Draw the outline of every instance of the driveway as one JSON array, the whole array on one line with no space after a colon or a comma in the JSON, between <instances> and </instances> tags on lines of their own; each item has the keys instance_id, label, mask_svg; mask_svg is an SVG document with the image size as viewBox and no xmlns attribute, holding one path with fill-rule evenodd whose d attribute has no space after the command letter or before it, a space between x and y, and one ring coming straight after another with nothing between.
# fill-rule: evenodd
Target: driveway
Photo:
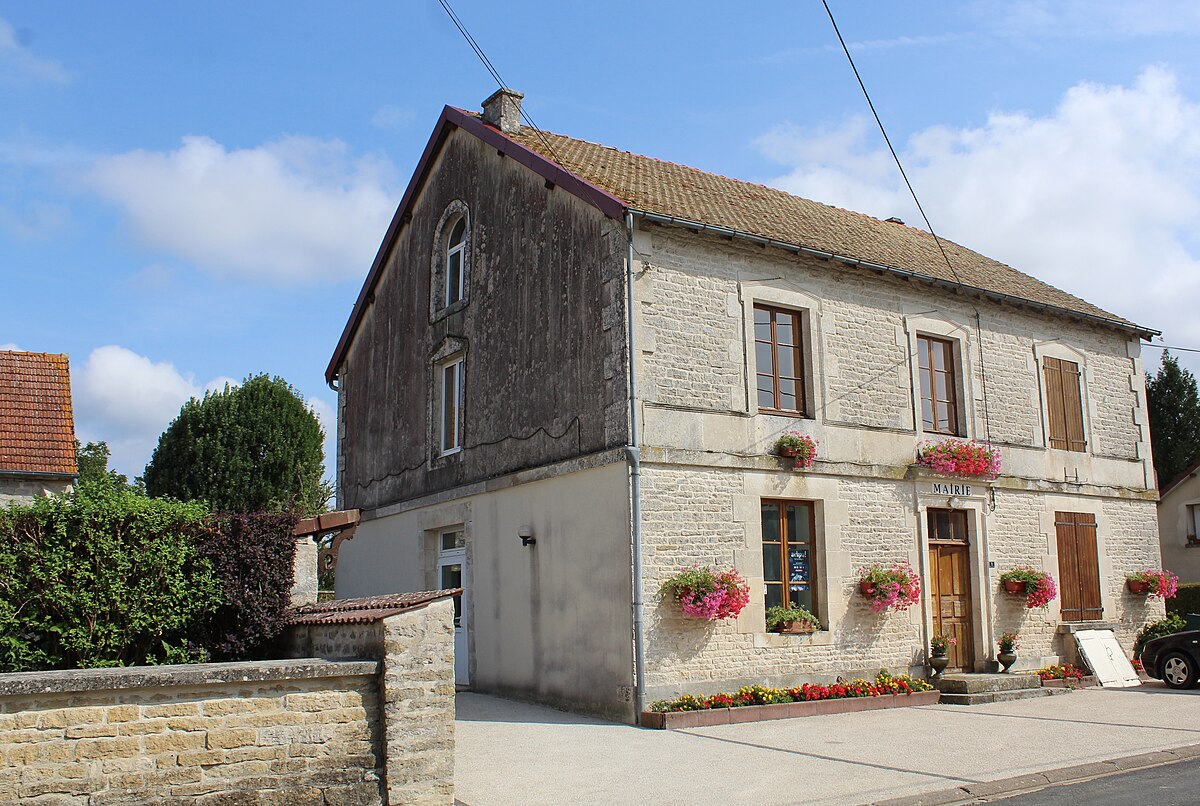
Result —
<instances>
[{"instance_id":1,"label":"driveway","mask_svg":"<svg viewBox=\"0 0 1200 806\"><path fill-rule=\"evenodd\" d=\"M1200 745L1200 691L1174 692L1155 681L1133 689L1086 689L1059 696L980 706L928 706L672 731L651 731L474 693L459 693L456 729L456 798L468 806L560 804L862 804L1173 748Z\"/></svg>"}]
</instances>

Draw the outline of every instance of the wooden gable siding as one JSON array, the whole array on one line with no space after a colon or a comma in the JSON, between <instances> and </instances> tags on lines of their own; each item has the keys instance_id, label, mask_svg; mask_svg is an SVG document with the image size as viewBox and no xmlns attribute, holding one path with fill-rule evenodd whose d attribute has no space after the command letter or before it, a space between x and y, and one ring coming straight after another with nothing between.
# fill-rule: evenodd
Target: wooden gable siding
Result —
<instances>
[{"instance_id":1,"label":"wooden gable siding","mask_svg":"<svg viewBox=\"0 0 1200 806\"><path fill-rule=\"evenodd\" d=\"M622 364L625 227L573 196L551 188L533 172L459 130L448 136L397 240L343 366L340 381L344 394L343 501L345 507L369 509L519 470L623 445L626 439L624 415L626 383ZM430 316L430 302L434 233L448 205L458 199L469 207L469 259L466 307L440 318ZM466 346L463 451L460 457L432 461L432 357L449 338Z\"/></svg>"}]
</instances>

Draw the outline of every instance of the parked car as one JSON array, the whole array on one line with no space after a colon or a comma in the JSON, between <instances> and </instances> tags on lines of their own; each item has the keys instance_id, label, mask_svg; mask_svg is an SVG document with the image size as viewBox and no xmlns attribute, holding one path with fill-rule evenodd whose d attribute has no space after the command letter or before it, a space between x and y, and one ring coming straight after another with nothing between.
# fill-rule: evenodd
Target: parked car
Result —
<instances>
[{"instance_id":1,"label":"parked car","mask_svg":"<svg viewBox=\"0 0 1200 806\"><path fill-rule=\"evenodd\" d=\"M1152 639L1145 644L1142 650L1141 659L1145 672L1152 677L1163 680L1170 688L1185 689L1195 686L1200 675L1200 630L1189 630Z\"/></svg>"}]
</instances>

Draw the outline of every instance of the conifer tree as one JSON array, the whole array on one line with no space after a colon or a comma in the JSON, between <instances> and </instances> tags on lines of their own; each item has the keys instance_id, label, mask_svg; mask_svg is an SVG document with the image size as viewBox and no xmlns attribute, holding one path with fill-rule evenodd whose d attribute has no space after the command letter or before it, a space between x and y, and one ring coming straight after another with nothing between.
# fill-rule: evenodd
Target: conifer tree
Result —
<instances>
[{"instance_id":1,"label":"conifer tree","mask_svg":"<svg viewBox=\"0 0 1200 806\"><path fill-rule=\"evenodd\" d=\"M241 385L207 393L202 400L191 398L161 437L143 476L149 496L167 495L183 500L205 500L216 511L290 510L307 516L324 510L330 491L324 482L323 429L296 389L281 378L258 375L247 378Z\"/></svg>"},{"instance_id":2,"label":"conifer tree","mask_svg":"<svg viewBox=\"0 0 1200 806\"><path fill-rule=\"evenodd\" d=\"M1154 377L1147 374L1147 399L1154 465L1160 489L1164 489L1200 457L1200 397L1195 376L1188 370L1180 367L1176 358L1164 350L1161 366Z\"/></svg>"}]
</instances>

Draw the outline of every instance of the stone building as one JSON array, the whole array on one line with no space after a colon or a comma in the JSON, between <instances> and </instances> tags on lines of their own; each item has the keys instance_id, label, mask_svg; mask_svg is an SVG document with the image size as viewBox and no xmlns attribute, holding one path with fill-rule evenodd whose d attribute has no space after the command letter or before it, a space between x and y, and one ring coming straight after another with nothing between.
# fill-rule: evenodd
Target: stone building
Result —
<instances>
[{"instance_id":1,"label":"stone building","mask_svg":"<svg viewBox=\"0 0 1200 806\"><path fill-rule=\"evenodd\" d=\"M666 695L896 670L923 671L928 638L939 632L959 636L955 666L990 669L1000 632L1020 631L1019 669L1074 656L1069 632L1082 625L1110 624L1125 643L1162 608L1122 592L1125 572L1160 561L1140 341L1155 333L986 257L894 220L880 220L709 173L521 126L519 94L501 90L485 102L483 116L446 107L388 230L326 373L339 395L339 504L363 510L356 538L343 546L336 579L338 597L461 586L456 669L460 683L630 719L638 705ZM691 563L736 568L751 586L750 604L736 619L714 622L686 618L657 592L668 575ZM919 446L949 438L989 442L1003 452L1003 470L995 480L935 477L914 466ZM921 602L905 611L872 612L856 584L860 568L875 563L909 562L923 577ZM1047 609L1030 609L1000 590L999 574L1021 564L1050 572L1063 591ZM813 608L824 628L808 636L768 633L764 610L784 598ZM802 473L772 448L784 431L799 431L819 442L819 458Z\"/></svg>"},{"instance_id":2,"label":"stone building","mask_svg":"<svg viewBox=\"0 0 1200 806\"><path fill-rule=\"evenodd\" d=\"M74 426L70 384L69 362L67 355L3 350L0 354L0 506L12 501L27 503L37 496L69 491L77 474L74 440Z\"/></svg>"}]
</instances>

